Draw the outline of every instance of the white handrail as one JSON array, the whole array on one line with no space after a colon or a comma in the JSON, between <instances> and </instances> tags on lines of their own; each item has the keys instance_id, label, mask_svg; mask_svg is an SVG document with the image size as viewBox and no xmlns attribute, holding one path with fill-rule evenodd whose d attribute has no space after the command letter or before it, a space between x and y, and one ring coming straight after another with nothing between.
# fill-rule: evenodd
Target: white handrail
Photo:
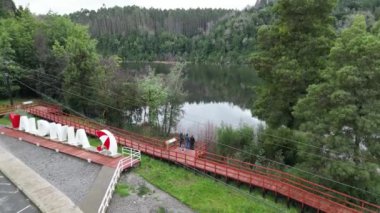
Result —
<instances>
[{"instance_id":1,"label":"white handrail","mask_svg":"<svg viewBox=\"0 0 380 213\"><path fill-rule=\"evenodd\" d=\"M120 176L123 170L128 167L132 167L136 161L140 161L141 159L141 152L138 150L133 149L126 147L122 147L122 153L123 155L127 154L130 156L122 158L118 163L117 167L110 182L109 186L108 186L104 197L98 210L98 213L104 213L106 210L112 197L113 192Z\"/></svg>"},{"instance_id":2,"label":"white handrail","mask_svg":"<svg viewBox=\"0 0 380 213\"><path fill-rule=\"evenodd\" d=\"M139 150L133 149L125 146L123 147L122 148L122 153L124 156L127 155L131 157L132 159L131 163L130 161L130 166L132 167L134 163L134 162L139 161L141 161L141 151Z\"/></svg>"}]
</instances>

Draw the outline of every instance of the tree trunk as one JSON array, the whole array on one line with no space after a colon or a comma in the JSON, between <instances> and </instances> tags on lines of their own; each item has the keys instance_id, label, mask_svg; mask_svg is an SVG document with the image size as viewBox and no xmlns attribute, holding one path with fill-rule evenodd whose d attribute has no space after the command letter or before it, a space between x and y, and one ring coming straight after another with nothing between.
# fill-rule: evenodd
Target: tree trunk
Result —
<instances>
[{"instance_id":1,"label":"tree trunk","mask_svg":"<svg viewBox=\"0 0 380 213\"><path fill-rule=\"evenodd\" d=\"M174 106L171 104L170 106L170 110L169 113L170 111L169 118L168 123L169 121L168 125L167 134L168 136L170 133L172 122L173 117L172 119L173 111Z\"/></svg>"},{"instance_id":2,"label":"tree trunk","mask_svg":"<svg viewBox=\"0 0 380 213\"><path fill-rule=\"evenodd\" d=\"M165 104L164 113L164 117L162 125L162 131L161 129L162 133L165 133L167 131L166 128L167 124L166 126L167 122L167 113L168 103Z\"/></svg>"}]
</instances>

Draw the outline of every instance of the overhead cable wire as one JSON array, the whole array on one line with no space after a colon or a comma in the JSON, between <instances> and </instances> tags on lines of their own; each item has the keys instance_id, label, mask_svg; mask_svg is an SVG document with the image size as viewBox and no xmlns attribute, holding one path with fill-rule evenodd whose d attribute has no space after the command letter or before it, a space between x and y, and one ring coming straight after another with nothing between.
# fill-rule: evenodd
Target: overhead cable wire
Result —
<instances>
[{"instance_id":1,"label":"overhead cable wire","mask_svg":"<svg viewBox=\"0 0 380 213\"><path fill-rule=\"evenodd\" d=\"M293 168L293 169L306 174L316 177L320 179L329 181L340 185L354 189L360 191L364 193L371 194L377 197L380 197L380 195L376 194L360 188L343 183L340 182L335 180L312 173L308 171L303 170L299 168L284 164L285 163L278 162L271 159L266 158L262 156L247 152L238 148L221 143L220 143L206 139L207 141L208 142L216 144L220 144L229 148L237 151L243 153L271 162L279 165L284 166L287 168ZM75 95L80 98L83 98L87 100L91 100L82 96L74 94L75 93L69 93ZM56 87L55 88L65 92L63 89L60 89ZM107 105L107 104L102 103L102 105L108 106ZM116 109L120 111L122 111L122 110L115 108ZM21 83L21 81L17 80L17 81ZM21 84L25 85L25 82ZM98 101L92 101L96 103ZM115 107L110 106L113 108Z\"/></svg>"},{"instance_id":2,"label":"overhead cable wire","mask_svg":"<svg viewBox=\"0 0 380 213\"><path fill-rule=\"evenodd\" d=\"M228 187L232 190L238 193L245 194L249 196L255 200L261 202L261 200L260 200L249 193L243 191L238 189L237 188L218 179L212 176L202 172L197 169L194 168L184 164L180 164L182 165L189 169L190 169L196 172L201 175L203 175L209 178L213 179L221 184L222 184ZM18 80L15 80L24 86L30 89L40 95L59 105L64 107L67 108L66 106L60 103L49 96L43 93L36 90L24 83ZM271 205L268 203L264 203L264 205L265 205L275 210L276 210L280 211L281 209L273 205ZM85 116L78 112L75 112L83 116ZM72 110L71 107L70 110Z\"/></svg>"}]
</instances>

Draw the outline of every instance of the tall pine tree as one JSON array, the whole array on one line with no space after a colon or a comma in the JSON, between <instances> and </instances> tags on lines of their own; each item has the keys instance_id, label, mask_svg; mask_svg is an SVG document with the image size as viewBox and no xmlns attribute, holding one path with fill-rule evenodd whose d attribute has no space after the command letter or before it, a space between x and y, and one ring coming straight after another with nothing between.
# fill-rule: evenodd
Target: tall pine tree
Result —
<instances>
[{"instance_id":1,"label":"tall pine tree","mask_svg":"<svg viewBox=\"0 0 380 213\"><path fill-rule=\"evenodd\" d=\"M379 173L380 143L379 133L380 121L380 37L367 31L365 16L357 16L350 28L346 29L336 41L330 53L327 67L322 73L322 82L312 85L308 89L308 95L299 101L295 108L294 116L302 123L300 127L303 131L310 132L317 138L313 141L313 145L321 148L319 150L311 149L306 151L307 155L303 156L300 166L313 169L316 173L333 178L335 180L370 191L376 194L380 194L380 177ZM336 184L335 188L355 196L359 196L373 202L380 202L379 198ZM309 152L327 157L334 160L313 159L308 156Z\"/></svg>"},{"instance_id":2,"label":"tall pine tree","mask_svg":"<svg viewBox=\"0 0 380 213\"><path fill-rule=\"evenodd\" d=\"M292 127L298 126L292 114L293 108L299 98L303 97L306 93L307 87L311 84L319 81L320 77L318 71L325 67L325 61L332 45L335 36L331 14L335 4L335 0L279 0L274 7L274 11L278 18L273 25L262 26L259 30L258 40L260 48L258 52L253 55L253 65L265 83L258 90L258 96L253 108L253 113L273 127L283 126Z\"/></svg>"}]
</instances>

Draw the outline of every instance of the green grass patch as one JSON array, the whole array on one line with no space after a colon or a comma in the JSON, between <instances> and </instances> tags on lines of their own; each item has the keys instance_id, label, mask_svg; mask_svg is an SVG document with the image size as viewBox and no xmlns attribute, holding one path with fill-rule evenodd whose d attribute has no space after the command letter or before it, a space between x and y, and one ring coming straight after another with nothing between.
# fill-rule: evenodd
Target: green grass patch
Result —
<instances>
[{"instance_id":1,"label":"green grass patch","mask_svg":"<svg viewBox=\"0 0 380 213\"><path fill-rule=\"evenodd\" d=\"M123 146L119 144L118 145L118 153L122 153L122 148ZM130 156L128 154L124 154L124 156Z\"/></svg>"},{"instance_id":2,"label":"green grass patch","mask_svg":"<svg viewBox=\"0 0 380 213\"><path fill-rule=\"evenodd\" d=\"M11 125L11 121L9 120L9 116L7 115L5 115L1 117L0 120L0 125L5 125L3 126Z\"/></svg>"},{"instance_id":3,"label":"green grass patch","mask_svg":"<svg viewBox=\"0 0 380 213\"><path fill-rule=\"evenodd\" d=\"M96 147L97 147L101 145L101 143L100 139L95 137L89 136L88 135L88 139L91 146ZM119 143L118 146L118 153L122 153L122 147ZM127 154L126 156L128 156Z\"/></svg>"},{"instance_id":4,"label":"green grass patch","mask_svg":"<svg viewBox=\"0 0 380 213\"><path fill-rule=\"evenodd\" d=\"M11 122L9 118L9 113L6 114L1 117L0 118L0 125L2 125L6 126L11 125ZM32 116L26 112L22 110L17 110L14 112L21 115L21 116L25 115L29 117L27 118L31 118L35 116Z\"/></svg>"},{"instance_id":5,"label":"green grass patch","mask_svg":"<svg viewBox=\"0 0 380 213\"><path fill-rule=\"evenodd\" d=\"M138 186L137 192L138 196L142 197L143 196L147 194L150 194L151 192L151 190L144 184L142 184Z\"/></svg>"},{"instance_id":6,"label":"green grass patch","mask_svg":"<svg viewBox=\"0 0 380 213\"><path fill-rule=\"evenodd\" d=\"M198 212L276 212L297 212L295 208L288 209L284 203L274 203L274 198L270 198L268 195L266 199L261 196L259 192L255 192L250 194L247 188L242 189L230 188L233 186L227 186L208 177L197 175L183 168L175 166L144 156L143 157L141 166L136 169L136 172L146 180L162 190L168 193L193 209Z\"/></svg>"},{"instance_id":7,"label":"green grass patch","mask_svg":"<svg viewBox=\"0 0 380 213\"><path fill-rule=\"evenodd\" d=\"M129 185L125 184L117 184L115 190L115 191L119 196L124 197L129 196L131 191L131 187Z\"/></svg>"},{"instance_id":8,"label":"green grass patch","mask_svg":"<svg viewBox=\"0 0 380 213\"><path fill-rule=\"evenodd\" d=\"M89 142L91 146L96 147L102 144L101 143L101 142L99 138L92 137L88 137Z\"/></svg>"},{"instance_id":9,"label":"green grass patch","mask_svg":"<svg viewBox=\"0 0 380 213\"><path fill-rule=\"evenodd\" d=\"M168 211L163 207L159 207L157 211L157 213L165 213Z\"/></svg>"}]
</instances>

